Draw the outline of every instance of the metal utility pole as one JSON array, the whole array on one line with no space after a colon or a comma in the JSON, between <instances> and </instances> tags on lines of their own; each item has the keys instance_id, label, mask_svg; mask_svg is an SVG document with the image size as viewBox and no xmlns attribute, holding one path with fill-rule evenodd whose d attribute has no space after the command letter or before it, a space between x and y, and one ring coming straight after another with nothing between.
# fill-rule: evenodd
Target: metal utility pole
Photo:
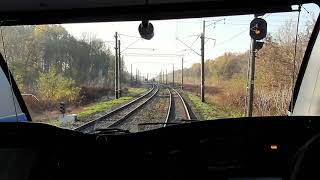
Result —
<instances>
[{"instance_id":1,"label":"metal utility pole","mask_svg":"<svg viewBox=\"0 0 320 180\"><path fill-rule=\"evenodd\" d=\"M251 39L251 58L249 64L250 68L249 69L249 81L247 84L249 85L248 94L247 107L246 116L251 117L252 117L253 111L253 106L254 92L255 68L256 49L255 44L256 44L256 40L252 38ZM258 16L254 15L254 19L255 18Z\"/></svg>"},{"instance_id":2,"label":"metal utility pole","mask_svg":"<svg viewBox=\"0 0 320 180\"><path fill-rule=\"evenodd\" d=\"M164 75L164 69L162 72L162 82L164 85L165 80Z\"/></svg>"},{"instance_id":3,"label":"metal utility pole","mask_svg":"<svg viewBox=\"0 0 320 180\"><path fill-rule=\"evenodd\" d=\"M119 95L117 96L121 97L121 90L122 74L122 66L121 59L120 44L120 40L118 40L118 57L119 55L118 62L119 60L118 65L118 79L119 77L118 83L119 83L118 87L118 91Z\"/></svg>"},{"instance_id":4,"label":"metal utility pole","mask_svg":"<svg viewBox=\"0 0 320 180\"><path fill-rule=\"evenodd\" d=\"M131 84L133 82L133 78L132 69L132 63L131 66L131 77L130 75L131 79Z\"/></svg>"},{"instance_id":5,"label":"metal utility pole","mask_svg":"<svg viewBox=\"0 0 320 180\"><path fill-rule=\"evenodd\" d=\"M136 69L136 84L138 81L138 69Z\"/></svg>"},{"instance_id":6,"label":"metal utility pole","mask_svg":"<svg viewBox=\"0 0 320 180\"><path fill-rule=\"evenodd\" d=\"M167 78L168 80L167 72L167 68L166 70L166 77L165 82L167 85Z\"/></svg>"},{"instance_id":7,"label":"metal utility pole","mask_svg":"<svg viewBox=\"0 0 320 180\"><path fill-rule=\"evenodd\" d=\"M175 86L174 73L174 63L173 65L173 76L172 74L173 81L172 79L173 83L173 88Z\"/></svg>"},{"instance_id":8,"label":"metal utility pole","mask_svg":"<svg viewBox=\"0 0 320 180\"><path fill-rule=\"evenodd\" d=\"M149 77L147 72L147 83L149 81Z\"/></svg>"},{"instance_id":9,"label":"metal utility pole","mask_svg":"<svg viewBox=\"0 0 320 180\"><path fill-rule=\"evenodd\" d=\"M205 90L204 87L204 80L205 82L204 77L204 47L205 31L205 21L203 21L203 31L201 35L201 82L200 86L201 90L201 101L204 102L205 102L204 94Z\"/></svg>"},{"instance_id":10,"label":"metal utility pole","mask_svg":"<svg viewBox=\"0 0 320 180\"><path fill-rule=\"evenodd\" d=\"M192 49L192 45L190 46L189 46L185 43L179 39L177 38L178 42L179 41L187 47L188 47L188 49L192 51L196 54L200 56L201 56L201 80L200 87L201 101L204 102L205 102L205 81L204 64L204 43L205 39L210 39L216 41L216 39L210 38L206 38L205 35L205 28L209 26L214 25L215 26L217 22L221 21L226 19L219 19L221 20L216 20L216 21L206 26L205 19L203 22L202 33L200 34L201 44L201 53L198 53L196 50Z\"/></svg>"},{"instance_id":11,"label":"metal utility pole","mask_svg":"<svg viewBox=\"0 0 320 180\"><path fill-rule=\"evenodd\" d=\"M248 93L247 109L246 116L251 117L252 117L253 108L254 90L254 84L255 76L254 78L255 72L255 60L256 54L254 46L255 42L255 40L253 39L251 39L251 57L250 62L249 77L250 75L249 82L249 89Z\"/></svg>"},{"instance_id":12,"label":"metal utility pole","mask_svg":"<svg viewBox=\"0 0 320 180\"><path fill-rule=\"evenodd\" d=\"M181 89L183 89L183 69L184 71L183 67L183 63L184 61L182 56L182 63L181 76Z\"/></svg>"},{"instance_id":13,"label":"metal utility pole","mask_svg":"<svg viewBox=\"0 0 320 180\"><path fill-rule=\"evenodd\" d=\"M118 93L118 54L117 56L118 52L118 35L116 31L115 36L115 69L114 67L115 71L114 69L115 73L115 78L114 76L115 81L114 86L115 84L115 90L114 88L115 94L115 99L118 99L119 98Z\"/></svg>"}]
</instances>

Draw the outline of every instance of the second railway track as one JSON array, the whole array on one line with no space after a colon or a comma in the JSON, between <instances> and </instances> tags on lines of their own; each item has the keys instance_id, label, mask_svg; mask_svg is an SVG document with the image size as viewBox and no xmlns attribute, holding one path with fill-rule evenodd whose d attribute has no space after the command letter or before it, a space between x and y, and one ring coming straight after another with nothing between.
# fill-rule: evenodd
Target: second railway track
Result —
<instances>
[{"instance_id":1,"label":"second railway track","mask_svg":"<svg viewBox=\"0 0 320 180\"><path fill-rule=\"evenodd\" d=\"M180 123L179 120L191 120L190 110L187 105L186 101L184 100L183 96L181 96L180 92L175 89L174 88L168 87L169 97L170 98L169 102L168 111L165 122L168 124L171 123ZM166 125L167 124L163 125L166 126Z\"/></svg>"}]
</instances>

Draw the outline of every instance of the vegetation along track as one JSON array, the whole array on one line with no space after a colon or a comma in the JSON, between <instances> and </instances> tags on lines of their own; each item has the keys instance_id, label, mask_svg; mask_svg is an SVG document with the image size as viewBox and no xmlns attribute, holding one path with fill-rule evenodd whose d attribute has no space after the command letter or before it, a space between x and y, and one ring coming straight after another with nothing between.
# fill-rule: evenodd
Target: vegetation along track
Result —
<instances>
[{"instance_id":1,"label":"vegetation along track","mask_svg":"<svg viewBox=\"0 0 320 180\"><path fill-rule=\"evenodd\" d=\"M90 132L94 130L94 129L107 128L112 128L117 126L125 121L131 116L139 109L141 108L151 100L157 93L159 89L158 85L153 84L151 90L150 90L146 93L132 101L124 105L123 105L116 109L103 116L93 120L74 129L75 130L85 132Z\"/></svg>"}]
</instances>

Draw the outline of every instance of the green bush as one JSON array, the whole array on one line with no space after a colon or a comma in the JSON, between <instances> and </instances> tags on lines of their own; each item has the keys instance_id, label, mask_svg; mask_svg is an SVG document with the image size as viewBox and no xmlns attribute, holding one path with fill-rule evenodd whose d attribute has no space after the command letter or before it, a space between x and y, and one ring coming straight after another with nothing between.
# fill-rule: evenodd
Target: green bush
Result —
<instances>
[{"instance_id":1,"label":"green bush","mask_svg":"<svg viewBox=\"0 0 320 180\"><path fill-rule=\"evenodd\" d=\"M56 104L61 101L72 102L76 101L78 98L80 89L74 86L75 84L74 80L73 79L64 77L63 74L59 73L53 68L51 68L48 73L41 73L37 82L38 87L37 88L37 93L40 98L44 104L44 105L49 106Z\"/></svg>"}]
</instances>

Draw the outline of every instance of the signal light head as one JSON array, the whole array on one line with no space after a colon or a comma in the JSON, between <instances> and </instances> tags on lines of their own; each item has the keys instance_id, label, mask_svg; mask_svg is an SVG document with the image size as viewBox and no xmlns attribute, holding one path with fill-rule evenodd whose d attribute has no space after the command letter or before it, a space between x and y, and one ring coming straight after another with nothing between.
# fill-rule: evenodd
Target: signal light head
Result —
<instances>
[{"instance_id":1,"label":"signal light head","mask_svg":"<svg viewBox=\"0 0 320 180\"><path fill-rule=\"evenodd\" d=\"M267 33L267 23L264 19L260 18L256 18L252 20L250 24L250 34L251 38L253 38L255 40L260 40L266 37Z\"/></svg>"},{"instance_id":2,"label":"signal light head","mask_svg":"<svg viewBox=\"0 0 320 180\"><path fill-rule=\"evenodd\" d=\"M271 144L270 147L271 150L277 150L278 149L278 145L274 144Z\"/></svg>"},{"instance_id":3,"label":"signal light head","mask_svg":"<svg viewBox=\"0 0 320 180\"><path fill-rule=\"evenodd\" d=\"M64 102L60 102L60 110L61 114L65 114L65 103Z\"/></svg>"}]
</instances>

